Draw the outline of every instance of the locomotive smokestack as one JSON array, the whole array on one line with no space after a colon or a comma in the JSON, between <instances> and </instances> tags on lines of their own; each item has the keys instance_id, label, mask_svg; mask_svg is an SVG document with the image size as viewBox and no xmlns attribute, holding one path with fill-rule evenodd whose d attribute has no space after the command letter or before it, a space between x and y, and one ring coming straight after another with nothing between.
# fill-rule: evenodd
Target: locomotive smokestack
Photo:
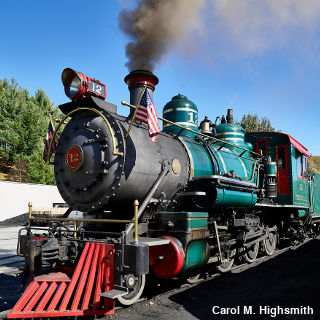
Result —
<instances>
[{"instance_id":1,"label":"locomotive smokestack","mask_svg":"<svg viewBox=\"0 0 320 320\"><path fill-rule=\"evenodd\" d=\"M155 86L157 85L159 81L157 77L150 71L146 70L135 70L131 72L124 78L125 83L128 85L128 88L130 92L130 104L135 105L138 103L138 100L142 89L146 84L147 86L146 90L148 90L151 97L153 98L153 91L155 90Z\"/></svg>"},{"instance_id":2,"label":"locomotive smokestack","mask_svg":"<svg viewBox=\"0 0 320 320\"><path fill-rule=\"evenodd\" d=\"M125 83L128 85L128 88L130 92L130 104L136 106L142 89L146 84L147 88L146 88L153 101L153 91L155 90L155 86L157 85L159 81L157 77L150 71L146 70L134 70L129 73L124 79ZM131 109L130 116L134 113Z\"/></svg>"},{"instance_id":3,"label":"locomotive smokestack","mask_svg":"<svg viewBox=\"0 0 320 320\"><path fill-rule=\"evenodd\" d=\"M228 109L227 114L227 118L226 116L227 122L228 123L232 123L234 122L233 117L233 109Z\"/></svg>"}]
</instances>

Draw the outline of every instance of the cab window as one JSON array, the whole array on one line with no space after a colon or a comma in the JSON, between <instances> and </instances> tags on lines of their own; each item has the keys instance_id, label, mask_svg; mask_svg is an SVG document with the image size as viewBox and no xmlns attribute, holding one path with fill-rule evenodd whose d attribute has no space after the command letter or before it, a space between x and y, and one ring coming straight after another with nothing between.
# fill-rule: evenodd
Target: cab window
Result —
<instances>
[{"instance_id":1,"label":"cab window","mask_svg":"<svg viewBox=\"0 0 320 320\"><path fill-rule=\"evenodd\" d=\"M297 154L297 169L298 177L305 179L307 179L307 160L305 156L301 153L297 151L296 150Z\"/></svg>"},{"instance_id":2,"label":"cab window","mask_svg":"<svg viewBox=\"0 0 320 320\"><path fill-rule=\"evenodd\" d=\"M256 152L259 153L260 153L260 149L261 150L263 154L264 153L268 152L268 139L264 139L266 138L262 139L257 139L256 142Z\"/></svg>"},{"instance_id":3,"label":"cab window","mask_svg":"<svg viewBox=\"0 0 320 320\"><path fill-rule=\"evenodd\" d=\"M278 170L285 170L286 166L286 164L285 159L286 161L285 153L286 149L282 147L280 148L279 146L278 151Z\"/></svg>"}]
</instances>

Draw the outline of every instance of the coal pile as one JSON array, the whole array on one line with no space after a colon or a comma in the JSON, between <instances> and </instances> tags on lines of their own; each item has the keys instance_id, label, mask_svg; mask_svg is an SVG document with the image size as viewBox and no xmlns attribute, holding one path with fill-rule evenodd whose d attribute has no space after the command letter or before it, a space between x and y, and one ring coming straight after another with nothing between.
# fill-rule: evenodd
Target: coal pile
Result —
<instances>
[{"instance_id":1,"label":"coal pile","mask_svg":"<svg viewBox=\"0 0 320 320\"><path fill-rule=\"evenodd\" d=\"M27 224L28 220L28 214L26 213L19 215L12 218L7 219L2 221L0 221L0 228L13 227L21 226L25 226Z\"/></svg>"}]
</instances>

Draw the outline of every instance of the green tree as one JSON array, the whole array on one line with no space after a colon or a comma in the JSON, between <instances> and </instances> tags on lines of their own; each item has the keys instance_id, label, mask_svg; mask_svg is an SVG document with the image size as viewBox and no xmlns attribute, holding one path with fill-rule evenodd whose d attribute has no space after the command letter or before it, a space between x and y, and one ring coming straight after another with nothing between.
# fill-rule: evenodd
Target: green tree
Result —
<instances>
[{"instance_id":1,"label":"green tree","mask_svg":"<svg viewBox=\"0 0 320 320\"><path fill-rule=\"evenodd\" d=\"M53 170L53 166L51 165L46 164L42 157L43 155L43 150L35 150L31 156L28 161L28 165L27 176L29 182L35 183L46 184L55 185L55 182Z\"/></svg>"},{"instance_id":2,"label":"green tree","mask_svg":"<svg viewBox=\"0 0 320 320\"><path fill-rule=\"evenodd\" d=\"M320 156L313 156L313 157L308 159L307 164L307 169L308 173L312 173L316 172L320 174Z\"/></svg>"},{"instance_id":3,"label":"green tree","mask_svg":"<svg viewBox=\"0 0 320 320\"><path fill-rule=\"evenodd\" d=\"M249 113L243 115L240 121L236 122L241 125L247 132L260 131L275 131L274 127L272 127L270 120L266 117L260 117L256 114L253 114Z\"/></svg>"},{"instance_id":4,"label":"green tree","mask_svg":"<svg viewBox=\"0 0 320 320\"><path fill-rule=\"evenodd\" d=\"M49 121L49 114L58 119L61 115L58 109L54 109L51 101L42 89L38 89L34 96L30 95L27 89L21 88L13 78L11 81L5 79L0 81L0 157L15 168L21 166L22 161L26 161L27 170L23 180L27 179L27 181L41 183L53 183L52 169L45 169L45 166L35 164L36 158L40 161L39 154L42 154L44 146L44 141L46 134ZM22 169L18 175L21 181L21 176ZM47 176L51 174L52 179ZM16 175L12 175L15 180Z\"/></svg>"}]
</instances>

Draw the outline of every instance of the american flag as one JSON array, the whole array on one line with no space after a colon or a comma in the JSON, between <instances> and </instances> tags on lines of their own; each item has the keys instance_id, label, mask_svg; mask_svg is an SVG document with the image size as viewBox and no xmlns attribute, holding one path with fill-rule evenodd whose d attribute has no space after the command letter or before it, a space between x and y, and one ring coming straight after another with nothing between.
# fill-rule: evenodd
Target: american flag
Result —
<instances>
[{"instance_id":1,"label":"american flag","mask_svg":"<svg viewBox=\"0 0 320 320\"><path fill-rule=\"evenodd\" d=\"M43 155L43 160L47 162L48 158L48 154L50 141L52 138L54 131L53 125L51 119L50 120L49 124L45 141L45 143ZM56 135L55 138L51 145L50 156L54 153L58 143L58 139Z\"/></svg>"},{"instance_id":2,"label":"american flag","mask_svg":"<svg viewBox=\"0 0 320 320\"><path fill-rule=\"evenodd\" d=\"M160 127L159 127L157 114L155 106L149 93L147 87L146 89L141 100L141 102L138 110L136 114L136 119L144 123L148 124L149 132L150 139L154 142L156 142L158 137L158 133L160 132Z\"/></svg>"}]
</instances>

